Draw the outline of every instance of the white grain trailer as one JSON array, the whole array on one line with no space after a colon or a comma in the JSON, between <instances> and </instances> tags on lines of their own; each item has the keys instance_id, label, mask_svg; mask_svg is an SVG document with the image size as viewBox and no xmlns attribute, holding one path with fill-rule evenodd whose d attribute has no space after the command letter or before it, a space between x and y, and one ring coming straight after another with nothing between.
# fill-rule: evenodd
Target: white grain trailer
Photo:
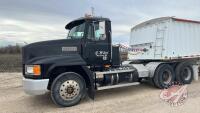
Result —
<instances>
[{"instance_id":1,"label":"white grain trailer","mask_svg":"<svg viewBox=\"0 0 200 113\"><path fill-rule=\"evenodd\" d=\"M152 78L154 84L159 87L166 83L173 80L178 81L181 83L186 84L191 83L193 79L198 79L198 68L199 64L198 63L200 56L200 21L196 21L176 18L172 17L162 17L147 21L137 25L131 29L130 45L132 50L129 54L129 62L124 62L126 63L133 64L137 69L140 74L148 73L148 77Z\"/></svg>"},{"instance_id":2,"label":"white grain trailer","mask_svg":"<svg viewBox=\"0 0 200 113\"><path fill-rule=\"evenodd\" d=\"M190 20L180 19L172 17L163 17L161 18L153 19L137 25L131 29L131 34L130 43L131 47L135 50L136 54L131 58L138 59L169 59L191 57L200 57L200 21L196 21Z\"/></svg>"}]
</instances>

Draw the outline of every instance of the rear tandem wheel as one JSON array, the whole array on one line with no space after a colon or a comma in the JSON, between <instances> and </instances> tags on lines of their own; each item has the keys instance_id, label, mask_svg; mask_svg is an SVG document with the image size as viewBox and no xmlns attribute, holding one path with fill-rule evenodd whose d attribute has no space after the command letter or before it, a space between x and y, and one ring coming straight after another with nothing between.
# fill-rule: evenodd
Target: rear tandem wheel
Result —
<instances>
[{"instance_id":1,"label":"rear tandem wheel","mask_svg":"<svg viewBox=\"0 0 200 113\"><path fill-rule=\"evenodd\" d=\"M175 73L172 67L173 66L171 66L168 64L162 64L160 65L159 65L155 71L153 79L153 82L155 86L161 89L169 87L172 83L173 81L174 83L175 77Z\"/></svg>"}]
</instances>

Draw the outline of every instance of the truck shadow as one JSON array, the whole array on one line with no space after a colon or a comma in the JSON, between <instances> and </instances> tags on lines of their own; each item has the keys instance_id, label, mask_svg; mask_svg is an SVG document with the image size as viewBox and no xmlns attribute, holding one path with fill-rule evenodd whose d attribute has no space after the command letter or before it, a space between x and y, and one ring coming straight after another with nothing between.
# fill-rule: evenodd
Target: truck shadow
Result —
<instances>
[{"instance_id":1,"label":"truck shadow","mask_svg":"<svg viewBox=\"0 0 200 113\"><path fill-rule=\"evenodd\" d=\"M117 98L123 98L125 96L130 96L144 94L145 92L154 91L158 91L160 90L156 88L148 82L144 82L139 85L133 86L123 87L119 88L109 89L98 91L97 90L95 94L95 98L96 99L92 100L89 98L87 98L81 101L83 102L80 103L84 103L89 101L100 102L105 100L112 99L110 100Z\"/></svg>"},{"instance_id":2,"label":"truck shadow","mask_svg":"<svg viewBox=\"0 0 200 113\"><path fill-rule=\"evenodd\" d=\"M50 92L45 93L47 94L35 96L30 96L30 98L29 98L31 102L32 103L33 103L38 106L43 106L43 108L48 107L46 106L51 107L56 107L56 106L51 99L51 97Z\"/></svg>"}]
</instances>

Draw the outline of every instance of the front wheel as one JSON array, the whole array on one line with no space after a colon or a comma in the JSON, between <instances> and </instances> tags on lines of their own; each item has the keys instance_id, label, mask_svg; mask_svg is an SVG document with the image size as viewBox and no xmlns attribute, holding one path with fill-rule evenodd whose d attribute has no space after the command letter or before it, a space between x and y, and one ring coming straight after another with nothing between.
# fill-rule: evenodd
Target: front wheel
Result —
<instances>
[{"instance_id":1,"label":"front wheel","mask_svg":"<svg viewBox=\"0 0 200 113\"><path fill-rule=\"evenodd\" d=\"M84 97L86 91L86 87L84 79L79 74L71 72L67 72L59 75L53 82L51 89L51 96L54 103L61 106L66 107L72 106L78 104L80 101L82 97Z\"/></svg>"}]
</instances>

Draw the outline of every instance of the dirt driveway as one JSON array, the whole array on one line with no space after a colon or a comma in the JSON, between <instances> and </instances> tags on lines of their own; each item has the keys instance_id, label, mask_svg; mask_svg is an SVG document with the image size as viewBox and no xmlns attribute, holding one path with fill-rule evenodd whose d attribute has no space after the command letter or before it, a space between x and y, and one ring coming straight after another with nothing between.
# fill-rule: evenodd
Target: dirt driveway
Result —
<instances>
[{"instance_id":1,"label":"dirt driveway","mask_svg":"<svg viewBox=\"0 0 200 113\"><path fill-rule=\"evenodd\" d=\"M48 113L46 112L59 113L200 113L200 82L195 82L188 86L188 97L184 105L177 107L171 107L168 103L164 102L159 98L160 90L153 87L147 84L142 84L138 86L134 86L123 88L113 89L101 91L97 91L96 97L94 101L88 98L82 100L80 104L72 107L65 108L61 108L53 104L51 100L48 92L46 95L38 96L32 96L28 95L23 92L21 83L22 77L20 73L11 73L13 74L3 73L5 74L0 73L0 112L5 113L19 112L17 113L26 112L36 112L38 113L43 112Z\"/></svg>"}]
</instances>

